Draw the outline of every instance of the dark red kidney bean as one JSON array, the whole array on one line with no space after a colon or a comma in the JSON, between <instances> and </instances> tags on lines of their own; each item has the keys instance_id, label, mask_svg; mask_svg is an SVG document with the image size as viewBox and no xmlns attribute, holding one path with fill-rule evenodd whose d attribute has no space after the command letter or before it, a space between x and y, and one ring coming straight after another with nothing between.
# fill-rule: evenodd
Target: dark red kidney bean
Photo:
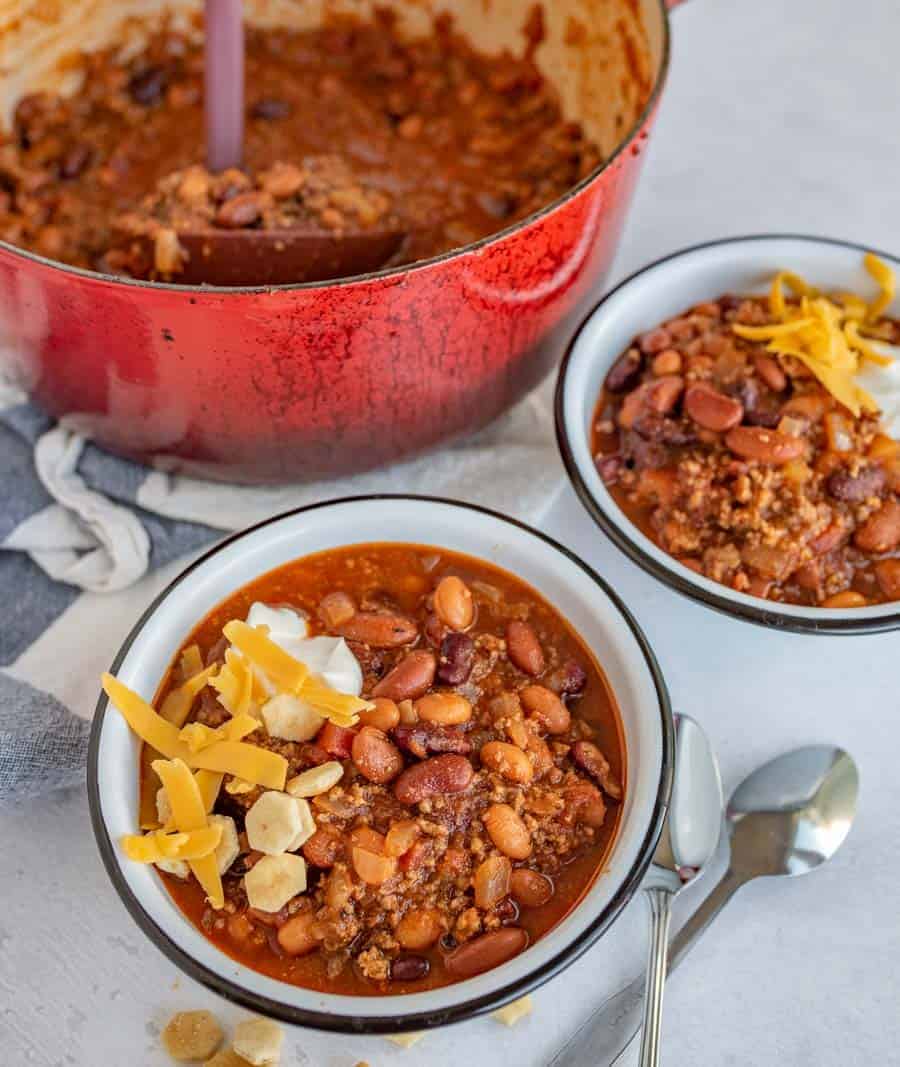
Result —
<instances>
[{"instance_id":1,"label":"dark red kidney bean","mask_svg":"<svg viewBox=\"0 0 900 1067\"><path fill-rule=\"evenodd\" d=\"M546 683L549 688L561 696L574 696L580 694L585 688L587 681L587 675L583 667L576 660L570 659L564 662L561 667L555 669L547 678Z\"/></svg>"},{"instance_id":2,"label":"dark red kidney bean","mask_svg":"<svg viewBox=\"0 0 900 1067\"><path fill-rule=\"evenodd\" d=\"M616 483L624 468L625 464L624 458L621 454L617 454L606 455L598 454L595 458L595 465L601 478L606 485L612 485Z\"/></svg>"},{"instance_id":3,"label":"dark red kidney bean","mask_svg":"<svg viewBox=\"0 0 900 1067\"><path fill-rule=\"evenodd\" d=\"M391 980L396 981L407 982L421 980L429 974L430 964L427 958L412 954L405 954L398 957L391 962Z\"/></svg>"},{"instance_id":4,"label":"dark red kidney bean","mask_svg":"<svg viewBox=\"0 0 900 1067\"><path fill-rule=\"evenodd\" d=\"M433 683L437 664L433 653L425 650L416 650L405 656L372 690L372 697L384 697L398 702L407 699L416 699L426 693Z\"/></svg>"},{"instance_id":5,"label":"dark red kidney bean","mask_svg":"<svg viewBox=\"0 0 900 1067\"><path fill-rule=\"evenodd\" d=\"M769 408L759 407L757 408L745 409L744 416L744 423L747 425L773 429L777 426L781 419L781 414L779 410L774 408Z\"/></svg>"},{"instance_id":6,"label":"dark red kidney bean","mask_svg":"<svg viewBox=\"0 0 900 1067\"><path fill-rule=\"evenodd\" d=\"M169 76L168 71L161 67L151 67L132 76L129 82L129 93L135 102L144 106L150 106L160 101L168 84Z\"/></svg>"},{"instance_id":7,"label":"dark red kidney bean","mask_svg":"<svg viewBox=\"0 0 900 1067\"><path fill-rule=\"evenodd\" d=\"M666 328L662 327L658 327L639 336L638 340L638 344L642 352L647 355L654 355L672 346L673 341L672 336Z\"/></svg>"},{"instance_id":8,"label":"dark red kidney bean","mask_svg":"<svg viewBox=\"0 0 900 1067\"><path fill-rule=\"evenodd\" d=\"M61 178L68 180L78 177L91 161L93 154L92 146L82 141L69 148L60 161L59 170Z\"/></svg>"},{"instance_id":9,"label":"dark red kidney bean","mask_svg":"<svg viewBox=\"0 0 900 1067\"><path fill-rule=\"evenodd\" d=\"M215 217L215 222L218 226L230 229L239 229L254 225L262 215L263 202L259 192L246 192L225 201L219 208Z\"/></svg>"},{"instance_id":10,"label":"dark red kidney bean","mask_svg":"<svg viewBox=\"0 0 900 1067\"><path fill-rule=\"evenodd\" d=\"M650 442L633 431L627 430L623 438L623 451L627 461L631 461L638 470L648 468L655 469L667 466L670 462L670 454L664 444L657 442Z\"/></svg>"},{"instance_id":11,"label":"dark red kidney bean","mask_svg":"<svg viewBox=\"0 0 900 1067\"><path fill-rule=\"evenodd\" d=\"M652 412L648 412L637 416L632 426L632 430L646 440L679 446L690 444L696 441L697 435L691 428L675 419L666 417Z\"/></svg>"},{"instance_id":12,"label":"dark red kidney bean","mask_svg":"<svg viewBox=\"0 0 900 1067\"><path fill-rule=\"evenodd\" d=\"M514 620L508 623L506 630L507 653L513 664L525 673L535 677L541 674L544 668L544 655L539 641L533 629L528 623L518 620Z\"/></svg>"},{"instance_id":13,"label":"dark red kidney bean","mask_svg":"<svg viewBox=\"0 0 900 1067\"><path fill-rule=\"evenodd\" d=\"M453 686L461 685L467 681L471 672L474 660L475 650L474 642L466 633L452 632L446 635L441 643L437 676L438 681L444 685Z\"/></svg>"},{"instance_id":14,"label":"dark red kidney bean","mask_svg":"<svg viewBox=\"0 0 900 1067\"><path fill-rule=\"evenodd\" d=\"M608 795L616 799L620 798L622 794L621 786L612 773L609 763L599 748L591 742L579 739L571 748L573 761L599 782Z\"/></svg>"},{"instance_id":15,"label":"dark red kidney bean","mask_svg":"<svg viewBox=\"0 0 900 1067\"><path fill-rule=\"evenodd\" d=\"M456 978L468 978L482 973L511 959L525 948L528 938L526 931L517 927L506 927L482 935L458 947L445 957L446 971Z\"/></svg>"},{"instance_id":16,"label":"dark red kidney bean","mask_svg":"<svg viewBox=\"0 0 900 1067\"><path fill-rule=\"evenodd\" d=\"M285 118L291 113L291 107L288 101L277 98L263 98L255 103L251 109L251 116L255 118L269 120L275 120Z\"/></svg>"},{"instance_id":17,"label":"dark red kidney bean","mask_svg":"<svg viewBox=\"0 0 900 1067\"><path fill-rule=\"evenodd\" d=\"M450 632L448 627L439 619L436 613L432 612L427 617L424 626L425 637L432 646L439 648L445 636Z\"/></svg>"},{"instance_id":18,"label":"dark red kidney bean","mask_svg":"<svg viewBox=\"0 0 900 1067\"><path fill-rule=\"evenodd\" d=\"M422 722L409 725L400 725L394 728L391 734L398 747L422 759L433 753L451 753L459 755L468 755L472 750L472 744L465 736L461 727Z\"/></svg>"},{"instance_id":19,"label":"dark red kidney bean","mask_svg":"<svg viewBox=\"0 0 900 1067\"><path fill-rule=\"evenodd\" d=\"M869 466L863 468L855 475L844 469L833 470L826 480L826 490L833 498L846 502L859 502L880 494L886 484L886 474L881 466Z\"/></svg>"},{"instance_id":20,"label":"dark red kidney bean","mask_svg":"<svg viewBox=\"0 0 900 1067\"><path fill-rule=\"evenodd\" d=\"M407 768L394 782L394 795L403 804L412 805L432 796L456 793L465 790L471 782L474 775L472 764L462 755L448 754L434 757Z\"/></svg>"},{"instance_id":21,"label":"dark red kidney bean","mask_svg":"<svg viewBox=\"0 0 900 1067\"><path fill-rule=\"evenodd\" d=\"M644 364L644 357L638 349L632 348L619 357L608 373L605 384L607 390L612 393L624 393L636 385Z\"/></svg>"}]
</instances>

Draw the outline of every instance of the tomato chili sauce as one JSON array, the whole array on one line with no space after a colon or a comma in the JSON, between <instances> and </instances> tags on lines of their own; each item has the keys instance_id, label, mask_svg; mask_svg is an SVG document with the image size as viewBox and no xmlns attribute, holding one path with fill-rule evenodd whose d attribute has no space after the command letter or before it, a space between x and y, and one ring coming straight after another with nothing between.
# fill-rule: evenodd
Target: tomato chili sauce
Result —
<instances>
[{"instance_id":1,"label":"tomato chili sauce","mask_svg":"<svg viewBox=\"0 0 900 1067\"><path fill-rule=\"evenodd\" d=\"M246 39L246 131L243 167L212 175L204 166L203 50L200 24L186 32L169 27L151 37L143 49L123 60L117 48L73 58L85 81L75 97L43 92L26 96L16 105L11 132L0 140L0 239L63 262L122 275L178 280L179 260L176 232L280 228L311 223L335 233L387 224L407 235L387 265L413 262L486 237L556 199L599 165L600 153L579 125L563 118L558 95L529 56L480 54L455 32L449 16L437 20L432 34L412 42L401 37L390 14L383 12L370 24L343 17L311 31L248 27ZM152 262L137 237L159 238ZM535 45L540 40L541 25L531 28Z\"/></svg>"},{"instance_id":2,"label":"tomato chili sauce","mask_svg":"<svg viewBox=\"0 0 900 1067\"><path fill-rule=\"evenodd\" d=\"M232 619L245 619L253 602L289 608L306 617L310 634L344 635L363 672L362 696L368 697L407 656L432 656L438 673L415 700L378 700L378 713L390 712L379 743L386 738L405 772L443 752L468 762L468 783L463 790L406 804L396 798L402 774L379 784L368 780L329 725L308 743L277 740L260 728L245 740L277 751L289 760L289 777L335 758L345 770L339 785L309 800L318 831L300 850L307 860L307 890L273 915L249 909L242 877L258 858L249 845L242 821L263 790L232 795L222 787L214 811L235 818L242 852L223 878L225 909L212 911L197 880L160 874L178 907L219 949L246 966L277 979L323 992L356 995L412 993L442 986L489 968L469 961L455 971L452 955L486 935L512 940L494 966L547 933L579 903L604 868L620 822L626 767L623 731L615 701L600 664L562 616L530 586L504 570L469 556L430 546L373 543L323 552L284 565L235 592L195 628L183 646L198 645L206 664L221 661L225 645L221 630ZM354 869L354 840L376 851L393 826L416 823L412 846L396 859L396 873L380 885L365 884ZM496 821L481 818L498 803L518 813L531 854L509 860L495 843ZM456 694L471 702L470 720L438 728L416 716L422 695ZM146 746L142 761L142 825L155 822L157 781ZM188 719L215 727L229 718L212 689L205 689ZM395 619L402 644L361 640L373 620ZM485 747L493 742L512 747L526 769L524 777ZM454 615L461 586L470 592L471 619ZM294 956L283 947L278 935L299 925L303 936L286 938ZM174 665L154 702L158 707L173 683ZM364 712L354 733L366 728Z\"/></svg>"},{"instance_id":3,"label":"tomato chili sauce","mask_svg":"<svg viewBox=\"0 0 900 1067\"><path fill-rule=\"evenodd\" d=\"M598 471L619 508L653 542L695 572L744 593L780 602L849 609L900 599L900 445L881 424L878 410L850 411L829 392L799 359L772 353L765 341L741 338L734 327L765 328L773 323L769 299L729 295L694 307L636 338L608 373L593 419L591 445ZM900 344L900 322L880 317L860 327L868 339Z\"/></svg>"}]
</instances>

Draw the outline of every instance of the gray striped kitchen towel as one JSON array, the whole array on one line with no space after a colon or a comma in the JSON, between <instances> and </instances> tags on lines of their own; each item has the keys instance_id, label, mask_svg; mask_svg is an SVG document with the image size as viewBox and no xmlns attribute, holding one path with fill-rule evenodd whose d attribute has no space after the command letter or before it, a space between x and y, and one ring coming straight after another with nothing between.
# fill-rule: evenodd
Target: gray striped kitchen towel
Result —
<instances>
[{"instance_id":1,"label":"gray striped kitchen towel","mask_svg":"<svg viewBox=\"0 0 900 1067\"><path fill-rule=\"evenodd\" d=\"M17 390L0 382L0 596L7 609L0 631L0 805L82 782L91 715L97 699L99 673L107 668L134 621L183 558L222 535L288 509L333 497L373 492L419 492L471 500L534 521L562 480L553 439L548 388L541 389L488 429L456 445L384 470L325 484L254 488L220 485L158 471L109 455L63 423L54 423Z\"/></svg>"}]
</instances>

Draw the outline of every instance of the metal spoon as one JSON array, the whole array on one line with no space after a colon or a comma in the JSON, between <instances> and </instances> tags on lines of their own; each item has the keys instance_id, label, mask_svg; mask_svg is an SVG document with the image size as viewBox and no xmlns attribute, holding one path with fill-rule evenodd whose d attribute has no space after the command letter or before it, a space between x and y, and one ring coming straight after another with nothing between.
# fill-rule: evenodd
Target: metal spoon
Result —
<instances>
[{"instance_id":1,"label":"metal spoon","mask_svg":"<svg viewBox=\"0 0 900 1067\"><path fill-rule=\"evenodd\" d=\"M643 887L647 896L651 918L640 1063L642 1067L655 1067L659 1062L660 1036L671 902L675 895L698 874L714 853L720 832L723 805L722 788L717 764L706 734L694 720L686 716L676 716L675 776L669 812L661 839Z\"/></svg>"},{"instance_id":2,"label":"metal spoon","mask_svg":"<svg viewBox=\"0 0 900 1067\"><path fill-rule=\"evenodd\" d=\"M807 873L829 860L838 850L848 834L856 812L859 780L855 763L845 751L831 746L809 746L784 754L761 766L743 781L730 800L722 833L725 843L730 836L730 863L721 880L677 933L669 948L668 969L672 973L731 897L744 884L762 876L789 876ZM638 1033L644 978L640 976L600 1005L552 1060L547 1067L583 1067L617 1062Z\"/></svg>"}]
</instances>

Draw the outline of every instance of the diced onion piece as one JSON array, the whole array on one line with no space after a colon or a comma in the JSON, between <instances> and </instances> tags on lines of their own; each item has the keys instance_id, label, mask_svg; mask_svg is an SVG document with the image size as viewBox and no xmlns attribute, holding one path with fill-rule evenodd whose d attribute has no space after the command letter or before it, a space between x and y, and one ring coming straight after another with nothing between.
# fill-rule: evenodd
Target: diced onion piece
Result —
<instances>
[{"instance_id":1,"label":"diced onion piece","mask_svg":"<svg viewBox=\"0 0 900 1067\"><path fill-rule=\"evenodd\" d=\"M351 851L353 866L360 879L370 885L381 885L396 873L397 865L396 858L380 855L358 846L354 846Z\"/></svg>"}]
</instances>

